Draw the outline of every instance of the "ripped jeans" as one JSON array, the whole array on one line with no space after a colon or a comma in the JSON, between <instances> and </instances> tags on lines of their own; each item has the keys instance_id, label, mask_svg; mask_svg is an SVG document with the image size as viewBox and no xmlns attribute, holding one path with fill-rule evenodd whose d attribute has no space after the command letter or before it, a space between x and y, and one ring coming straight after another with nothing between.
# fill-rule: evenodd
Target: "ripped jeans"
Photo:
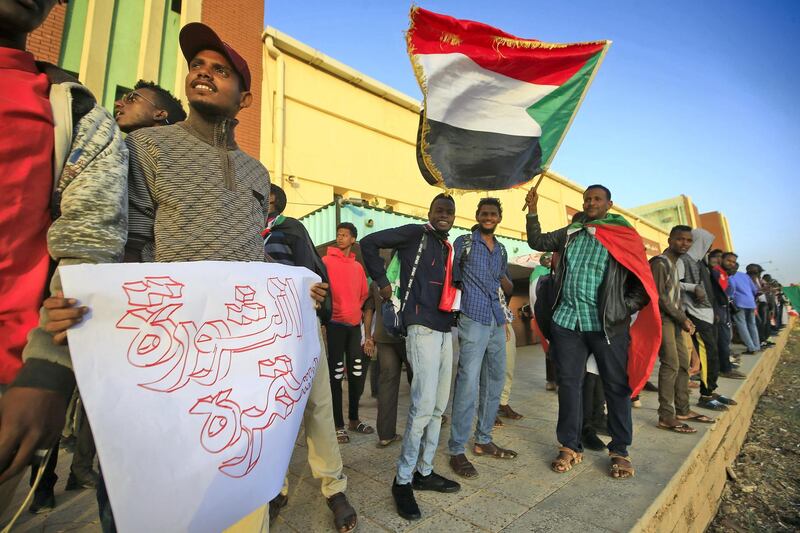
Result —
<instances>
[{"instance_id":1,"label":"ripped jeans","mask_svg":"<svg viewBox=\"0 0 800 533\"><path fill-rule=\"evenodd\" d=\"M359 403L365 384L369 359L363 352L361 344L361 330L360 325L353 326L332 322L327 325L328 363L333 404L334 421L337 429L345 426L343 415L342 380L346 377L348 384L348 417L350 421L359 421Z\"/></svg>"}]
</instances>

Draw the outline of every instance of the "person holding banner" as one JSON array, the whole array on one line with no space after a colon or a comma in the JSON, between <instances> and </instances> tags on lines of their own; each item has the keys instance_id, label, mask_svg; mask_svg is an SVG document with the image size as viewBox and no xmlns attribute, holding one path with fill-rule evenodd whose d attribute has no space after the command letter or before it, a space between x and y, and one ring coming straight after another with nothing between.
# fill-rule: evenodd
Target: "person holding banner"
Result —
<instances>
[{"instance_id":1,"label":"person holding banner","mask_svg":"<svg viewBox=\"0 0 800 533\"><path fill-rule=\"evenodd\" d=\"M584 191L583 213L576 214L571 225L549 233L542 232L537 212L538 195L535 187L526 196L528 244L534 249L541 251L559 251L561 257L554 276L556 297L551 327L551 355L556 365L559 405L557 436L560 443L559 454L550 466L556 473L564 473L582 461L582 388L588 355L594 354L602 381L608 408L608 428L612 439L608 446L611 462L609 474L616 479L631 478L635 473L628 451L632 438L631 396L641 390L653 366L660 338L657 309L652 304L658 300L641 238L623 217L608 213L613 204L610 191L602 185L592 185ZM636 322L631 327L631 315L639 311Z\"/></svg>"},{"instance_id":2,"label":"person holding banner","mask_svg":"<svg viewBox=\"0 0 800 533\"><path fill-rule=\"evenodd\" d=\"M220 39L212 29L202 23L190 23L181 30L179 38L181 48L189 67L185 83L190 112L188 120L173 125L141 129L128 135L126 142L130 155L128 182L129 210L128 240L125 246L126 258L144 262L214 261L265 261L265 253L261 233L265 229L269 206L269 174L262 164L239 149L235 141L236 114L252 103L249 68L244 58ZM66 329L79 321L88 309L75 306L76 301L62 298L50 298L45 303L45 315L49 317L47 330L55 343L66 344ZM117 531L102 478L97 491L103 532ZM311 297L320 305L327 293L327 284L317 284L311 287ZM250 516L261 524L266 506Z\"/></svg>"},{"instance_id":3,"label":"person holding banner","mask_svg":"<svg viewBox=\"0 0 800 533\"><path fill-rule=\"evenodd\" d=\"M429 222L423 225L411 224L370 234L362 239L361 248L365 265L370 276L379 285L381 298L385 301L392 297L392 287L387 277L384 259L380 255L380 249L397 249L401 265L400 276L401 308L398 314L406 331L406 349L408 361L413 371L408 418L392 490L398 514L409 521L421 518L421 513L414 495L414 490L430 490L447 493L460 491L460 485L433 472L433 460L439 440L442 416L448 402L452 371L453 348L451 330L454 321L452 311L455 294L444 290L452 278L452 247L446 239L455 219L455 202L451 197L442 193L433 198L428 214Z\"/></svg>"}]
</instances>

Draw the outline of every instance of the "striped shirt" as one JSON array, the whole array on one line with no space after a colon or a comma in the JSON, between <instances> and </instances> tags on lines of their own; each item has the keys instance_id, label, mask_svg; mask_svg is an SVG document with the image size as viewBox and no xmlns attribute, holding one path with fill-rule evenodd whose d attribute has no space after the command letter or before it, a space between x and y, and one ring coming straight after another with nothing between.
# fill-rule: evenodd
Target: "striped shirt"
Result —
<instances>
[{"instance_id":1,"label":"striped shirt","mask_svg":"<svg viewBox=\"0 0 800 533\"><path fill-rule=\"evenodd\" d=\"M581 229L566 247L566 255L567 267L560 302L553 316L553 320L560 326L571 330L590 331L603 331L598 300L599 288L603 281L609 260L609 253L596 238L585 229Z\"/></svg>"},{"instance_id":2,"label":"striped shirt","mask_svg":"<svg viewBox=\"0 0 800 533\"><path fill-rule=\"evenodd\" d=\"M129 179L129 237L126 249L144 262L165 262L210 260L225 261L265 261L264 242L261 234L266 225L270 184L267 170L260 162L243 152L233 143L226 125L230 128L233 120L215 127L214 138L206 139L184 122L173 125L140 129L127 136L126 143L130 152Z\"/></svg>"}]
</instances>

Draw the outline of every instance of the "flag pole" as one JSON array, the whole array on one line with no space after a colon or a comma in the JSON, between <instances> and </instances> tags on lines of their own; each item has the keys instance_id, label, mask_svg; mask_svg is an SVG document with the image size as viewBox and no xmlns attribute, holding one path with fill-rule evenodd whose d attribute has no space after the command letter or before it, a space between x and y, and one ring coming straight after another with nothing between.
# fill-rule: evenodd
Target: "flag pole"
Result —
<instances>
[{"instance_id":1,"label":"flag pole","mask_svg":"<svg viewBox=\"0 0 800 533\"><path fill-rule=\"evenodd\" d=\"M536 191L541 184L547 172L547 169L543 169L541 173L539 174L539 178L534 186L531 190ZM525 211L527 207L527 203L525 203L522 208L522 211ZM530 192L530 189L526 195Z\"/></svg>"}]
</instances>

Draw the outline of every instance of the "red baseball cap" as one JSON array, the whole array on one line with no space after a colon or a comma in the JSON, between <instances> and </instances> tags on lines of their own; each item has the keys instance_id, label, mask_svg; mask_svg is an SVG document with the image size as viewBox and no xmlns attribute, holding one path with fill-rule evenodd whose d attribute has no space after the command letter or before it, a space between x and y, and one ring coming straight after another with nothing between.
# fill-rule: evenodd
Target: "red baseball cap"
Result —
<instances>
[{"instance_id":1,"label":"red baseball cap","mask_svg":"<svg viewBox=\"0 0 800 533\"><path fill-rule=\"evenodd\" d=\"M182 52L188 64L202 50L214 50L226 56L243 81L244 90L250 91L251 75L248 65L244 58L218 36L209 26L196 22L185 25L181 30L179 36L179 41Z\"/></svg>"}]
</instances>

